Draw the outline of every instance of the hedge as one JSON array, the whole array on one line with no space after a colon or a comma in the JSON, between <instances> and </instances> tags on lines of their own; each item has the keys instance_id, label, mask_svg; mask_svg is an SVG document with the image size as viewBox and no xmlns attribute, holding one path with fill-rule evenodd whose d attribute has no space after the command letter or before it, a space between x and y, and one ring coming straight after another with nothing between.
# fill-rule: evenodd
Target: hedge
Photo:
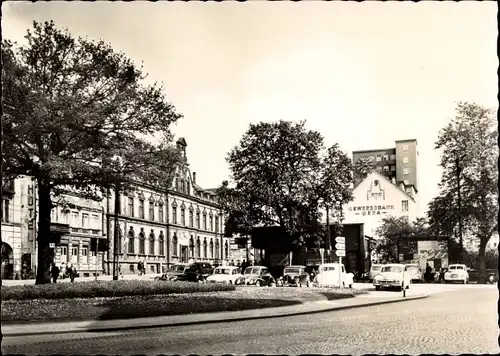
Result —
<instances>
[{"instance_id":1,"label":"hedge","mask_svg":"<svg viewBox=\"0 0 500 356\"><path fill-rule=\"evenodd\" d=\"M235 290L234 285L218 284L204 284L184 282L149 281L135 280L121 280L117 281L98 281L70 283L12 286L1 286L1 297L2 301L15 300L50 299L84 298L111 297L135 296L158 295L181 294L204 292L231 291Z\"/></svg>"}]
</instances>

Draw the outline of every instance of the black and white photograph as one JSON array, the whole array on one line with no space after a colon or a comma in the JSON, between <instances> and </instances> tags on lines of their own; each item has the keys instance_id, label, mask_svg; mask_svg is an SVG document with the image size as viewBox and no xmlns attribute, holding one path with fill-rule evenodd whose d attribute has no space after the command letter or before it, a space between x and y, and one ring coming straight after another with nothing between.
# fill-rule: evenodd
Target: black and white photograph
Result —
<instances>
[{"instance_id":1,"label":"black and white photograph","mask_svg":"<svg viewBox=\"0 0 500 356\"><path fill-rule=\"evenodd\" d=\"M231 355L500 354L498 189L498 7L496 2L462 1L228 1L6 1L2 3L1 150L1 353L7 355Z\"/></svg>"}]
</instances>

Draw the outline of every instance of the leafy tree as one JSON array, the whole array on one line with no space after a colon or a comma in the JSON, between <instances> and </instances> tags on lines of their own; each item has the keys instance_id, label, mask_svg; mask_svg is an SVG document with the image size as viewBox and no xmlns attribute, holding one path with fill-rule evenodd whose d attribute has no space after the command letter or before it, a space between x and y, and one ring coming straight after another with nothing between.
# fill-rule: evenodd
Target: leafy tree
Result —
<instances>
[{"instance_id":1,"label":"leafy tree","mask_svg":"<svg viewBox=\"0 0 500 356\"><path fill-rule=\"evenodd\" d=\"M497 164L498 152L497 139L498 135L497 124L492 111L474 103L459 102L456 109L456 116L440 131L435 148L441 150L441 160L440 165L443 170L440 186L440 194L429 204L428 217L433 229L438 231L457 232L460 215L463 225L463 235L474 236L479 242L479 269L484 277L486 246L492 236L497 233L498 197L498 171ZM459 212L458 195L458 182L460 182L461 203Z\"/></svg>"},{"instance_id":2,"label":"leafy tree","mask_svg":"<svg viewBox=\"0 0 500 356\"><path fill-rule=\"evenodd\" d=\"M402 244L406 240L404 238L425 236L428 232L426 221L424 218L419 218L412 222L411 222L407 216L396 217L392 216L389 216L382 218L382 223L376 230L376 234L380 237L375 243L375 252L380 255L382 260L390 262L394 262L398 261L398 243Z\"/></svg>"},{"instance_id":3,"label":"leafy tree","mask_svg":"<svg viewBox=\"0 0 500 356\"><path fill-rule=\"evenodd\" d=\"M360 158L355 161L357 162L354 162L354 175L358 183L366 178L369 174L375 170L376 166L373 160L372 160L368 157L360 157Z\"/></svg>"},{"instance_id":4,"label":"leafy tree","mask_svg":"<svg viewBox=\"0 0 500 356\"><path fill-rule=\"evenodd\" d=\"M252 124L239 143L228 155L227 159L236 185L234 191L241 200L239 210L246 214L244 221L245 229L251 226L279 226L294 242L297 247L308 243L312 239L319 239L318 221L320 217L320 205L345 202L351 198L347 190L352 180L352 166L348 157L339 150L337 144L325 151L322 137L318 132L305 130L305 122L293 123L285 121L280 122Z\"/></svg>"},{"instance_id":5,"label":"leafy tree","mask_svg":"<svg viewBox=\"0 0 500 356\"><path fill-rule=\"evenodd\" d=\"M108 45L101 41L96 42L83 38L75 39L68 32L57 29L53 22L34 23L34 28L26 34L27 45L19 46L7 40L2 43L2 88L3 104L2 177L33 176L37 181L39 199L38 246L38 265L36 283L44 283L50 280L49 273L53 252L49 247L49 243L56 242L50 232L50 213L58 197L69 189L83 198L99 199L103 197L104 188L117 181L121 181L121 187L125 189L137 180L167 188L171 182L173 171L179 161L179 152L171 146L170 126L181 117L163 95L161 86L154 84L148 87L142 83L146 75L121 53L117 53ZM152 135L158 137L157 142L147 138Z\"/></svg>"}]
</instances>

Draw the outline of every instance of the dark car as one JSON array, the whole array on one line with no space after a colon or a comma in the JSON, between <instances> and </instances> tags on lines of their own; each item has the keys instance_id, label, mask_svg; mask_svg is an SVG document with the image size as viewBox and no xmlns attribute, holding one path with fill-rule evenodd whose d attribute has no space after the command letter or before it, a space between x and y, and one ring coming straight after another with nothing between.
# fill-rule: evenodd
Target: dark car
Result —
<instances>
[{"instance_id":1,"label":"dark car","mask_svg":"<svg viewBox=\"0 0 500 356\"><path fill-rule=\"evenodd\" d=\"M172 266L171 266L169 270L161 276L153 278L155 279L153 280L168 281L175 281L181 278L182 280L182 277L187 266L188 265L181 263L179 263Z\"/></svg>"},{"instance_id":2,"label":"dark car","mask_svg":"<svg viewBox=\"0 0 500 356\"><path fill-rule=\"evenodd\" d=\"M310 275L306 271L306 267L301 265L296 265L292 266L288 266L284 268L283 276L284 286L294 286L301 287L310 285Z\"/></svg>"},{"instance_id":3,"label":"dark car","mask_svg":"<svg viewBox=\"0 0 500 356\"><path fill-rule=\"evenodd\" d=\"M254 285L258 287L263 286L270 286L275 284L276 282L272 275L270 273L267 267L263 266L250 266L245 269L243 276L237 279L235 282L236 285Z\"/></svg>"},{"instance_id":4,"label":"dark car","mask_svg":"<svg viewBox=\"0 0 500 356\"><path fill-rule=\"evenodd\" d=\"M197 282L201 283L205 282L207 277L213 274L213 267L209 263L205 262L196 262L188 265L185 270L183 274L179 279L180 280L188 281L193 282Z\"/></svg>"}]
</instances>

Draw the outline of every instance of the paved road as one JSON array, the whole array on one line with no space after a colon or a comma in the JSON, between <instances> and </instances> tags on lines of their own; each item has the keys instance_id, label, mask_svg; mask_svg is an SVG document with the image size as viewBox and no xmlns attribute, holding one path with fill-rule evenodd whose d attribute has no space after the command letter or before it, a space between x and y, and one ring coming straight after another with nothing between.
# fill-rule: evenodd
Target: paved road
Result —
<instances>
[{"instance_id":1,"label":"paved road","mask_svg":"<svg viewBox=\"0 0 500 356\"><path fill-rule=\"evenodd\" d=\"M31 354L135 354L238 354L259 353L274 354L332 353L356 355L370 353L380 354L393 353L417 354L426 353L448 354L471 353L499 353L497 307L498 291L495 286L480 286L470 287L450 286L453 288L434 293L427 299L348 310L283 318L165 328L147 329L130 331L95 333L61 334L51 336L5 337L2 344L2 353Z\"/></svg>"}]
</instances>

